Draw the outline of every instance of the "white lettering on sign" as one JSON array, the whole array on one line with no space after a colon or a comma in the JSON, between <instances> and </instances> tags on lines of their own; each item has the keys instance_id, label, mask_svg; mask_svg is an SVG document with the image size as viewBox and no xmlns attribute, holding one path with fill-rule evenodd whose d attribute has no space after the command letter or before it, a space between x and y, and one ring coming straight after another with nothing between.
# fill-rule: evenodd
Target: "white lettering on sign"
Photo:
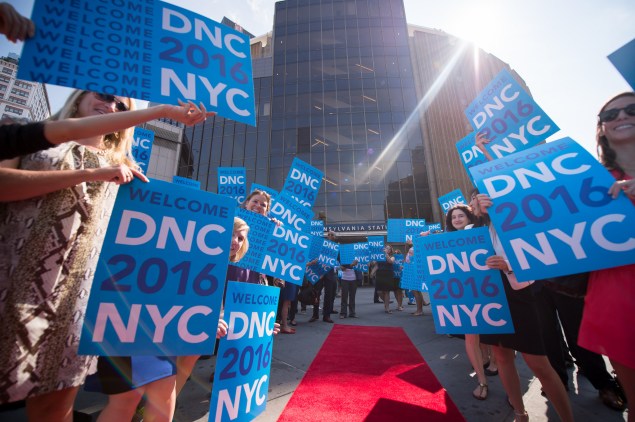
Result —
<instances>
[{"instance_id":1,"label":"white lettering on sign","mask_svg":"<svg viewBox=\"0 0 635 422\"><path fill-rule=\"evenodd\" d=\"M253 385L245 384L236 386L236 388L233 400L226 389L219 391L215 419L216 422L221 422L222 420L223 409L227 410L229 419L232 420L237 419L240 406L241 391L244 390L247 402L245 412L248 414L251 410L252 401L255 396L255 404L259 406L263 404L266 397L263 393L263 391L267 391L266 383L269 377L265 374L261 378L254 380Z\"/></svg>"},{"instance_id":2,"label":"white lettering on sign","mask_svg":"<svg viewBox=\"0 0 635 422\"><path fill-rule=\"evenodd\" d=\"M575 153L567 153L555 158L551 163L551 168L544 162L539 162L535 164L536 171L525 168L514 169L512 172L515 177L507 175L497 175L483 179L483 182L490 197L493 199L504 196L514 190L516 185L516 178L523 190L531 188L529 177L544 183L552 182L556 180L556 176L553 172L564 175L574 175L583 173L590 169L590 165L583 165L573 168L568 168L563 165L563 161L570 158L574 158L579 154ZM494 186L496 182L499 186Z\"/></svg>"},{"instance_id":3,"label":"white lettering on sign","mask_svg":"<svg viewBox=\"0 0 635 422\"><path fill-rule=\"evenodd\" d=\"M483 318L487 324L498 327L504 325L508 322L502 319L494 320L489 314L492 309L498 310L502 308L502 305L498 303L488 303L483 306L480 304L474 304L471 308L463 304L459 305L451 305L452 313L443 305L437 305L437 312L439 325L443 327L447 326L446 318L452 326L463 327L460 310L468 317L470 326L474 327L478 326L477 317L481 312Z\"/></svg>"},{"instance_id":4,"label":"white lettering on sign","mask_svg":"<svg viewBox=\"0 0 635 422\"><path fill-rule=\"evenodd\" d=\"M476 260L480 256L486 256L489 252L485 249L478 249L471 252L469 258L468 257L465 251L460 252L460 258L452 253L445 254L445 257L437 255L430 255L426 257L428 266L429 274L434 275L444 273L447 269L451 273L455 273L457 267L464 272L469 272L472 268L485 271L489 269L485 264L485 259L482 259L483 263L481 264Z\"/></svg>"},{"instance_id":5,"label":"white lettering on sign","mask_svg":"<svg viewBox=\"0 0 635 422\"><path fill-rule=\"evenodd\" d=\"M92 340L94 342L103 342L108 322L110 322L120 342L125 343L134 343L136 336L139 322L141 318L141 311L145 308L155 326L152 341L156 343L162 343L164 338L165 330L169 323L173 321L183 308L182 306L173 305L165 315L161 315L157 305L142 304L131 304L127 325L123 321L122 317L114 303L108 303L104 302L99 304ZM187 326L189 321L194 315L199 314L206 316L212 312L211 308L204 306L194 306L185 310L178 319L177 327L177 331L181 339L186 342L194 344L206 341L209 337L205 332L194 335L189 331Z\"/></svg>"},{"instance_id":6,"label":"white lettering on sign","mask_svg":"<svg viewBox=\"0 0 635 422\"><path fill-rule=\"evenodd\" d=\"M154 237L156 233L157 225L152 216L144 213L130 210L123 210L121 220L116 236L115 243L124 245L137 246L149 243ZM181 231L175 217L164 216L162 219L156 243L156 249L165 249L166 247L168 236L171 232L172 237L180 251L190 252L194 241L194 237L197 222L189 220L184 235ZM222 254L223 250L218 246L211 248L206 244L206 237L208 233L213 232L221 233L225 232L225 228L216 224L209 224L202 227L196 236L196 244L200 251L211 256ZM133 219L144 224L144 232L136 237L129 236L129 229Z\"/></svg>"},{"instance_id":7,"label":"white lettering on sign","mask_svg":"<svg viewBox=\"0 0 635 422\"><path fill-rule=\"evenodd\" d=\"M303 184L309 186L313 189L318 189L320 184L320 180L312 177L300 171L296 168L292 168L291 171L290 178L295 180L299 180Z\"/></svg>"},{"instance_id":8,"label":"white lettering on sign","mask_svg":"<svg viewBox=\"0 0 635 422\"><path fill-rule=\"evenodd\" d=\"M235 311L230 314L229 323L229 330L227 334L227 340L234 340L242 338L248 333L248 338L254 338L255 333L260 339L266 335L270 337L273 333L273 329L275 321L276 313L272 311L268 314L265 312L260 313L253 311L250 316L243 312L237 312Z\"/></svg>"},{"instance_id":9,"label":"white lettering on sign","mask_svg":"<svg viewBox=\"0 0 635 422\"><path fill-rule=\"evenodd\" d=\"M504 103L508 103L514 101L521 93L517 91L510 94L507 92L512 88L512 84L507 84L501 91L500 96L493 96L493 103L484 104L483 110L475 114L472 119L477 129L481 128L487 121L488 117L492 117L495 111L503 110L505 107Z\"/></svg>"}]
</instances>

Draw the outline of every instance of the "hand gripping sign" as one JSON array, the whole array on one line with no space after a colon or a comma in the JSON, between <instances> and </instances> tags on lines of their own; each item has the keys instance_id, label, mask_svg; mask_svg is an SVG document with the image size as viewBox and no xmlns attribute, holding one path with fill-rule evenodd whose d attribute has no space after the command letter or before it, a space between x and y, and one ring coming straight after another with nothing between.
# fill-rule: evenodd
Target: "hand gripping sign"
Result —
<instances>
[{"instance_id":1,"label":"hand gripping sign","mask_svg":"<svg viewBox=\"0 0 635 422\"><path fill-rule=\"evenodd\" d=\"M36 0L32 18L36 28L36 36L26 41L20 61L18 78L39 82L53 84L167 104L177 104L178 99L203 103L207 109L227 118L255 126L255 106L249 38L244 34L187 10L158 0L97 2L93 0L55 1L51 0Z\"/></svg>"},{"instance_id":2,"label":"hand gripping sign","mask_svg":"<svg viewBox=\"0 0 635 422\"><path fill-rule=\"evenodd\" d=\"M340 245L340 260L342 264L350 264L357 259L358 263L354 268L368 273L368 265L370 261L370 256L368 242L359 242L361 243L345 244Z\"/></svg>"},{"instance_id":3,"label":"hand gripping sign","mask_svg":"<svg viewBox=\"0 0 635 422\"><path fill-rule=\"evenodd\" d=\"M415 238L414 243L416 252L424 270L423 278L427 281L433 313L435 326L437 334L472 334L513 333L514 329L510 314L499 271L490 269L485 265L486 257L495 255L487 227Z\"/></svg>"},{"instance_id":4,"label":"hand gripping sign","mask_svg":"<svg viewBox=\"0 0 635 422\"><path fill-rule=\"evenodd\" d=\"M231 199L195 189L182 189L175 185L157 180L145 183L136 180L120 187L99 259L89 300L79 348L80 354L122 356L146 355L165 356L206 354L213 350L228 261L235 205Z\"/></svg>"},{"instance_id":5,"label":"hand gripping sign","mask_svg":"<svg viewBox=\"0 0 635 422\"><path fill-rule=\"evenodd\" d=\"M570 138L565 138L536 147L470 169L480 191L489 195L494 203L488 211L517 279L521 281L540 279L635 263L635 208L621 191L617 199L612 199L608 194L608 189L616 181L611 175L592 155Z\"/></svg>"},{"instance_id":6,"label":"hand gripping sign","mask_svg":"<svg viewBox=\"0 0 635 422\"><path fill-rule=\"evenodd\" d=\"M273 333L279 296L279 288L228 281L224 313L224 318L229 327L227 336L220 340L210 404L210 415L213 415L215 421L250 421L265 410L267 401L273 346Z\"/></svg>"},{"instance_id":7,"label":"hand gripping sign","mask_svg":"<svg viewBox=\"0 0 635 422\"><path fill-rule=\"evenodd\" d=\"M464 112L476 133L481 133L492 142L486 145L493 158L499 158L521 150L529 148L546 139L559 130L557 126L536 103L520 86L507 70L503 69L477 97Z\"/></svg>"}]
</instances>

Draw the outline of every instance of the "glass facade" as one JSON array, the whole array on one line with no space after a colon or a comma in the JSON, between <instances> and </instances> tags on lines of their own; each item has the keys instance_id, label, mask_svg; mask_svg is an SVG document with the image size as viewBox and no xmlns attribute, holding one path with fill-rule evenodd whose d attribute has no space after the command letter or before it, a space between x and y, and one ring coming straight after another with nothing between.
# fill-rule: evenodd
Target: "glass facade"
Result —
<instances>
[{"instance_id":1,"label":"glass facade","mask_svg":"<svg viewBox=\"0 0 635 422\"><path fill-rule=\"evenodd\" d=\"M316 217L326 217L326 224L383 223L389 218L425 218L432 221L432 208L421 131L417 118L408 119L416 108L417 100L406 19L402 0L291 0L276 3L272 42L272 63L268 75L254 75L258 120L255 128L217 117L208 119L205 124L186 129L179 165L179 175L200 180L203 189L216 192L217 166L245 166L249 183L254 182L280 189L295 156L324 171L325 176L314 209Z\"/></svg>"}]
</instances>

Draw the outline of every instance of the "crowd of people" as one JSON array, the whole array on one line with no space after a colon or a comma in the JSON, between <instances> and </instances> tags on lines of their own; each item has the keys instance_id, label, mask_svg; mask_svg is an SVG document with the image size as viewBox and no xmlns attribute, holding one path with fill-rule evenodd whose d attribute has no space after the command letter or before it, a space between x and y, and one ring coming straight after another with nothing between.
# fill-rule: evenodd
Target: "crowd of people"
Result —
<instances>
[{"instance_id":1,"label":"crowd of people","mask_svg":"<svg viewBox=\"0 0 635 422\"><path fill-rule=\"evenodd\" d=\"M211 114L191 102L137 110L133 99L76 89L59 112L45 122L0 125L0 227L0 405L23 401L30 421L71 421L75 397L82 386L109 395L108 403L99 420L130 419L142 404L146 421L171 421L176 399L200 356L95 357L78 354L79 338L93 278L118 186L136 179L148 181L131 157L132 126L163 116L193 126ZM487 213L493 201L485 194L474 191L469 205L458 205L448 210L445 231L464 230L479 226L488 228L495 252L485 264L500 271L515 330L513 334L465 334L466 353L479 381L472 393L475 399L486 400L489 392L488 376L499 376L518 421L528 421L514 355L520 352L562 421L573 421L573 413L567 393L568 384L565 357L570 353L592 383L606 405L620 411L635 400L635 282L635 264L585 273L578 277L589 284L585 295L576 297L551 287L557 280L518 281ZM273 333L294 334L301 291L309 290L312 312L309 322L317 322L322 301L322 322L333 323L332 315L356 319L356 291L363 277L355 261L330 267L314 286L307 282L300 289L294 284L236 266L249 249L249 225L235 217L226 280L280 287L278 319ZM597 139L599 159L617 180L607 192L614 198L623 193L635 204L635 93L627 92L614 97L601 107L598 117ZM421 291L402 291L399 276L401 250L386 244L384 261L370 263L369 277L376 289L375 300L387 315L404 310L404 297L410 297L416 306L413 316L430 315L429 298ZM0 31L13 41L33 36L33 25L5 3L0 4ZM248 196L241 207L269 218L270 195L257 189ZM219 339L227 334L228 326L221 316L216 332ZM479 134L475 144L486 153L487 138ZM610 375L602 356L607 356L618 377ZM406 243L406 261L416 254L411 243ZM341 296L339 313L333 309L336 296ZM337 241L335 234L329 231L327 239Z\"/></svg>"}]
</instances>

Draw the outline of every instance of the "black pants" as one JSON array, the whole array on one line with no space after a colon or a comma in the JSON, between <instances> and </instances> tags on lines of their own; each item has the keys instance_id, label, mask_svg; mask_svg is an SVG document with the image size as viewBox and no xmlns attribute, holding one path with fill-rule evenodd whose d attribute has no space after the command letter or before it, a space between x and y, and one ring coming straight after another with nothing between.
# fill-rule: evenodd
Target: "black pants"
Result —
<instances>
[{"instance_id":1,"label":"black pants","mask_svg":"<svg viewBox=\"0 0 635 422\"><path fill-rule=\"evenodd\" d=\"M333 309L333 305L337 284L334 279L330 279L326 277L322 277L314 286L314 290L316 288L317 298L313 308L313 318L319 318L319 307L320 297L323 289L324 291L323 318L330 318L330 315Z\"/></svg>"},{"instance_id":2,"label":"black pants","mask_svg":"<svg viewBox=\"0 0 635 422\"><path fill-rule=\"evenodd\" d=\"M540 308L540 316L543 327L544 342L546 347L548 359L566 386L568 382L568 375L565 362L565 352L562 348L561 336L564 331L569 350L577 365L583 370L585 375L597 391L607 386L613 379L607 370L605 363L601 355L580 347L577 343L579 330L582 318L584 303L584 298L575 298L558 293L543 286L541 282L537 280L534 292L537 297Z\"/></svg>"}]
</instances>

